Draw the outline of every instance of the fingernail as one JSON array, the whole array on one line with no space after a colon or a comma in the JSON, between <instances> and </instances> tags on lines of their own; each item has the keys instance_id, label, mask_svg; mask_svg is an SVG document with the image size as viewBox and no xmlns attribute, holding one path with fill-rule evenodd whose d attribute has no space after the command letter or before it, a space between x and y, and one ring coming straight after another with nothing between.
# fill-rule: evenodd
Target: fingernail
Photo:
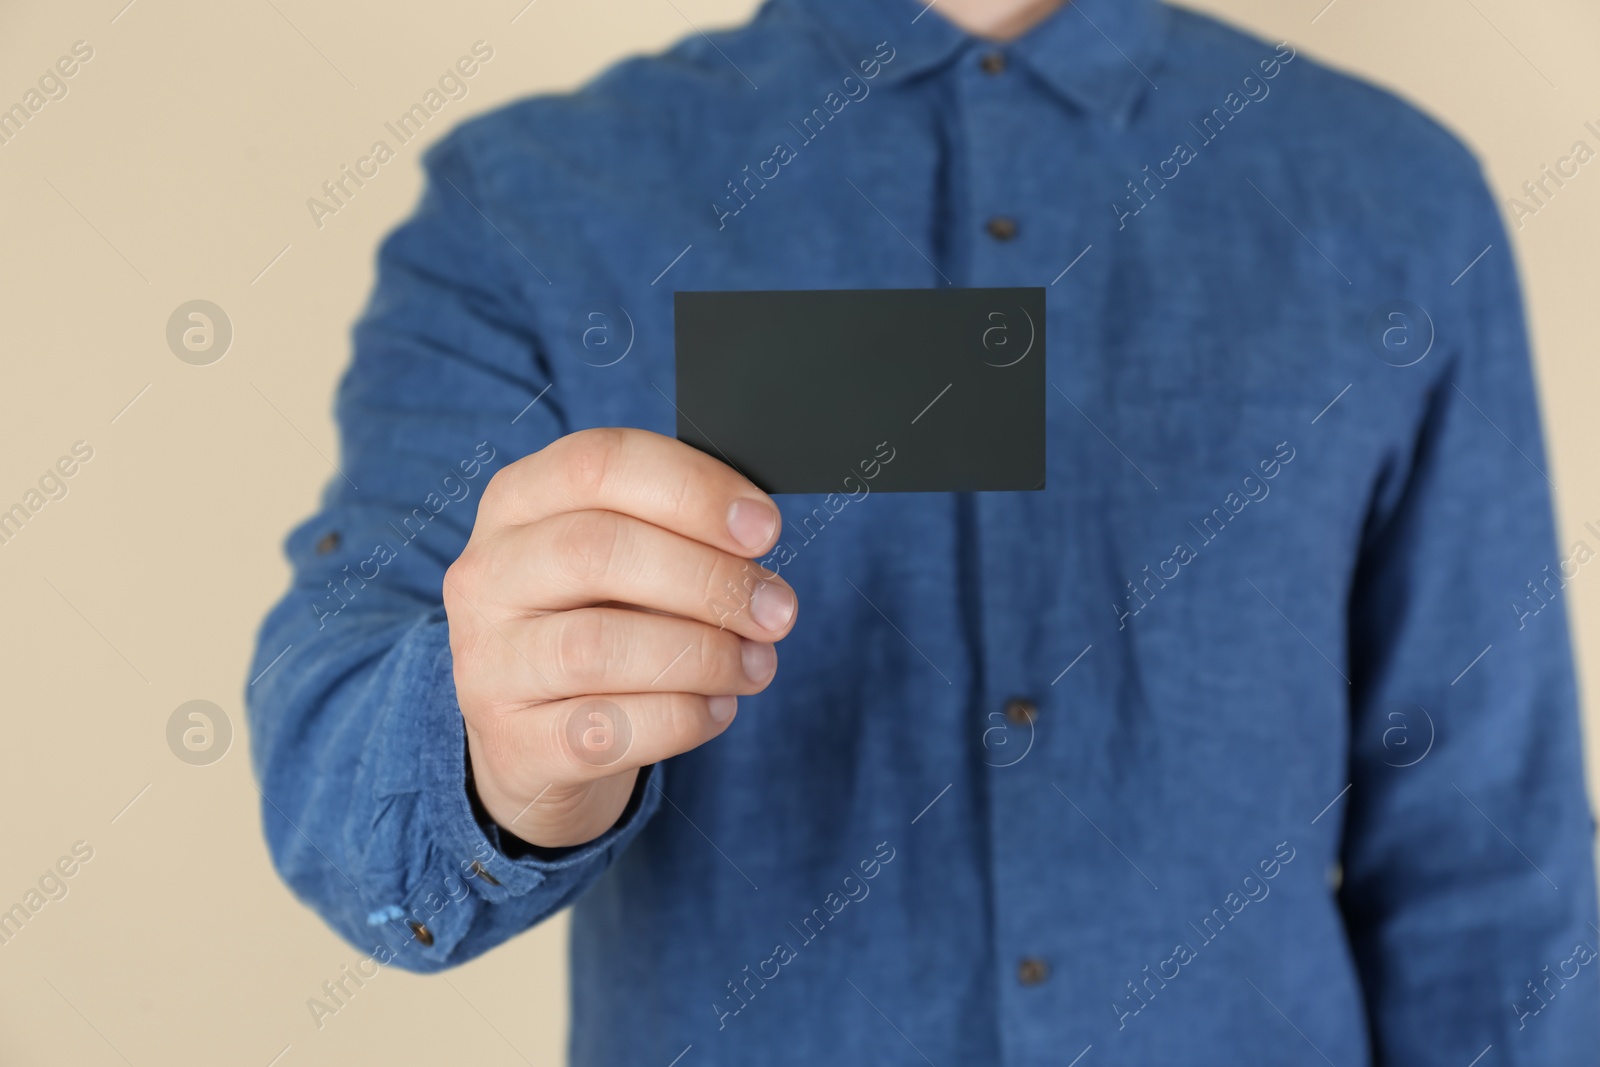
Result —
<instances>
[{"instance_id":1,"label":"fingernail","mask_svg":"<svg viewBox=\"0 0 1600 1067\"><path fill-rule=\"evenodd\" d=\"M775 672L777 656L774 645L742 638L741 656L744 673L751 682L760 683L767 681Z\"/></svg>"},{"instance_id":2,"label":"fingernail","mask_svg":"<svg viewBox=\"0 0 1600 1067\"><path fill-rule=\"evenodd\" d=\"M777 526L778 516L775 509L759 501L748 499L738 499L731 504L728 511L727 523L730 534L743 546L753 551L758 550L767 543Z\"/></svg>"},{"instance_id":3,"label":"fingernail","mask_svg":"<svg viewBox=\"0 0 1600 1067\"><path fill-rule=\"evenodd\" d=\"M795 596L789 588L762 581L757 587L752 597L751 610L752 616L759 625L771 631L778 631L788 624L795 611Z\"/></svg>"},{"instance_id":4,"label":"fingernail","mask_svg":"<svg viewBox=\"0 0 1600 1067\"><path fill-rule=\"evenodd\" d=\"M734 715L737 708L737 697L723 695L708 697L708 707L711 717L720 724L729 721Z\"/></svg>"}]
</instances>

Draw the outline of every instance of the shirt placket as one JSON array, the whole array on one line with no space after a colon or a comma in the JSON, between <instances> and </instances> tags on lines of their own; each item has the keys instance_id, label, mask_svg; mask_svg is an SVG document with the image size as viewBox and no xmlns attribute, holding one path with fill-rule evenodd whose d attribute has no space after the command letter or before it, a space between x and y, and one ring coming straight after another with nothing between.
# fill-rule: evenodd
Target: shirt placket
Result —
<instances>
[{"instance_id":1,"label":"shirt placket","mask_svg":"<svg viewBox=\"0 0 1600 1067\"><path fill-rule=\"evenodd\" d=\"M1076 552L1040 553L1041 539L1056 543L1072 538L1059 507L1036 493L974 494L983 642L980 703L973 711L987 803L998 1048L1005 1063L1032 1063L1060 1056L1062 1034L1082 1030L1089 946L1071 946L1063 937L1079 891L1063 865L1105 846L1072 805L1090 802L1078 792L1070 758L1074 717L1086 709L1068 706L1066 694L1083 686L1054 686L1071 655L1089 642L1088 629L1062 634L1060 626L1083 621L1081 610L1051 603L1063 573L1078 565ZM964 182L953 225L965 227L968 286L1048 285L1071 249L1082 249L1093 226L1069 173L1041 182L1041 168L1060 163L1060 140L1087 119L1044 88L1003 45L986 45L963 56L954 72L959 100ZM1060 292L1050 291L1051 323L1064 327L1050 349L1060 354L1064 338L1085 335L1085 307L1063 308ZM1066 436L1054 431L1052 484L1074 475L1059 463L1061 444L1082 429L1074 425ZM1053 145L1053 159L1041 156L1040 145Z\"/></svg>"}]
</instances>

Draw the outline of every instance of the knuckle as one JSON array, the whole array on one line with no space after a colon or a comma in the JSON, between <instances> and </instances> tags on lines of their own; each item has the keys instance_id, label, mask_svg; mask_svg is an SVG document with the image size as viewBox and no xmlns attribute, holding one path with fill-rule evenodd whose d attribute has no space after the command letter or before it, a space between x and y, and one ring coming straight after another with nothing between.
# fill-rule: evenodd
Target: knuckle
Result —
<instances>
[{"instance_id":1,"label":"knuckle","mask_svg":"<svg viewBox=\"0 0 1600 1067\"><path fill-rule=\"evenodd\" d=\"M516 461L495 471L490 477L480 494L478 516L493 525L505 515L512 495L511 484L518 480L533 458L529 456Z\"/></svg>"},{"instance_id":2,"label":"knuckle","mask_svg":"<svg viewBox=\"0 0 1600 1067\"><path fill-rule=\"evenodd\" d=\"M708 685L720 681L726 673L725 660L714 637L710 638L698 636L688 645L684 652L685 677L692 677L697 684Z\"/></svg>"},{"instance_id":3,"label":"knuckle","mask_svg":"<svg viewBox=\"0 0 1600 1067\"><path fill-rule=\"evenodd\" d=\"M707 697L698 694L676 693L669 696L664 712L669 742L675 751L681 753L697 747L706 740Z\"/></svg>"},{"instance_id":4,"label":"knuckle","mask_svg":"<svg viewBox=\"0 0 1600 1067\"><path fill-rule=\"evenodd\" d=\"M681 519L689 517L697 509L704 509L709 498L704 480L693 468L684 467L677 470L674 477L664 481L659 490L662 503L668 513Z\"/></svg>"},{"instance_id":5,"label":"knuckle","mask_svg":"<svg viewBox=\"0 0 1600 1067\"><path fill-rule=\"evenodd\" d=\"M571 586L586 587L596 584L609 573L614 563L622 536L622 520L616 513L602 511L570 512L563 518L554 534L554 557L560 574Z\"/></svg>"},{"instance_id":6,"label":"knuckle","mask_svg":"<svg viewBox=\"0 0 1600 1067\"><path fill-rule=\"evenodd\" d=\"M500 509L505 491L506 472L510 468L503 468L490 476L480 493L478 515L480 519L491 519Z\"/></svg>"},{"instance_id":7,"label":"knuckle","mask_svg":"<svg viewBox=\"0 0 1600 1067\"><path fill-rule=\"evenodd\" d=\"M704 592L705 603L710 614L720 627L725 626L747 612L756 584L750 563L742 560L738 567L729 567L719 556L710 556L706 571L696 578Z\"/></svg>"},{"instance_id":8,"label":"knuckle","mask_svg":"<svg viewBox=\"0 0 1600 1067\"><path fill-rule=\"evenodd\" d=\"M600 495L609 471L625 445L627 434L621 428L606 427L581 430L562 439L562 471L569 495L580 503L597 499Z\"/></svg>"},{"instance_id":9,"label":"knuckle","mask_svg":"<svg viewBox=\"0 0 1600 1067\"><path fill-rule=\"evenodd\" d=\"M555 669L562 679L585 690L604 689L603 683L607 670L614 622L605 611L574 611L561 614L552 652Z\"/></svg>"},{"instance_id":10,"label":"knuckle","mask_svg":"<svg viewBox=\"0 0 1600 1067\"><path fill-rule=\"evenodd\" d=\"M741 638L731 632L711 630L698 642L699 668L701 676L720 685L742 685L745 681L743 669Z\"/></svg>"},{"instance_id":11,"label":"knuckle","mask_svg":"<svg viewBox=\"0 0 1600 1067\"><path fill-rule=\"evenodd\" d=\"M469 612L468 601L477 585L482 565L476 550L470 547L448 566L444 574L441 595L448 616L455 618Z\"/></svg>"},{"instance_id":12,"label":"knuckle","mask_svg":"<svg viewBox=\"0 0 1600 1067\"><path fill-rule=\"evenodd\" d=\"M717 605L727 605L734 596L737 587L732 574L724 567L722 559L713 551L702 552L696 564L696 571L692 579L694 589L698 590L702 601L709 611L715 611Z\"/></svg>"}]
</instances>

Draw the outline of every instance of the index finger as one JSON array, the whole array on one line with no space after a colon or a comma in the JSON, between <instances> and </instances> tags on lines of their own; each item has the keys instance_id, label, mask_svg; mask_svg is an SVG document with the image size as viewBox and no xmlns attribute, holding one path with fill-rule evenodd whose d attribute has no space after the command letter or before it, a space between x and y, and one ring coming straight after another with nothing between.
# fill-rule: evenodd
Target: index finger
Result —
<instances>
[{"instance_id":1,"label":"index finger","mask_svg":"<svg viewBox=\"0 0 1600 1067\"><path fill-rule=\"evenodd\" d=\"M484 492L484 504L497 509L497 520L509 525L527 525L570 511L605 510L626 514L736 555L756 559L776 544L781 518L772 498L727 464L671 437L635 428L600 428L574 432L498 471Z\"/></svg>"}]
</instances>

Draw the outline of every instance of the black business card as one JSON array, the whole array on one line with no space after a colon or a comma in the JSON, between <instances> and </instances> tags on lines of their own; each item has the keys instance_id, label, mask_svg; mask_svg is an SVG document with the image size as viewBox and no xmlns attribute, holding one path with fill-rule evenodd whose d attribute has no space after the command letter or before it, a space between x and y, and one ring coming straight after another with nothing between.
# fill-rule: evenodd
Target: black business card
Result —
<instances>
[{"instance_id":1,"label":"black business card","mask_svg":"<svg viewBox=\"0 0 1600 1067\"><path fill-rule=\"evenodd\" d=\"M872 491L1012 491L1045 487L1045 290L1018 288L685 292L675 293L677 437L734 466L769 494L839 492L847 476L858 482L870 472Z\"/></svg>"}]
</instances>

